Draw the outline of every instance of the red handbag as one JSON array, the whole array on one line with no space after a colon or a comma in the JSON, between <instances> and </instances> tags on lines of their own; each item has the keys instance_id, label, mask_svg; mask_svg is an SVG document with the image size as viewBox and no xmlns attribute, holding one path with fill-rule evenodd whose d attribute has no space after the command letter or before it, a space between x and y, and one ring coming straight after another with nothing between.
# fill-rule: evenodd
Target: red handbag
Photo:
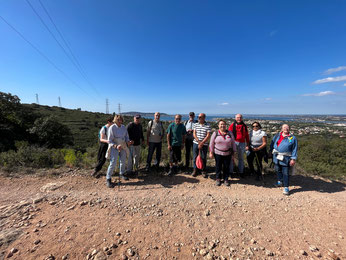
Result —
<instances>
[{"instance_id":1,"label":"red handbag","mask_svg":"<svg viewBox=\"0 0 346 260\"><path fill-rule=\"evenodd\" d=\"M196 167L201 170L204 168L203 161L201 155L201 150L199 150L199 154L196 159Z\"/></svg>"}]
</instances>

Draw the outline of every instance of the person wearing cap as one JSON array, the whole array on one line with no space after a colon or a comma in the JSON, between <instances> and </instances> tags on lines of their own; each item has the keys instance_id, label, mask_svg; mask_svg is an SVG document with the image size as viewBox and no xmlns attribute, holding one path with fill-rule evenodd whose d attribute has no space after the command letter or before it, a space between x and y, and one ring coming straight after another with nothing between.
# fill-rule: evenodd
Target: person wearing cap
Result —
<instances>
[{"instance_id":1,"label":"person wearing cap","mask_svg":"<svg viewBox=\"0 0 346 260\"><path fill-rule=\"evenodd\" d=\"M141 116L142 115L138 114L134 116L134 121L129 123L127 126L127 129L129 137L131 144L129 147L130 152L129 155L127 169L128 174L133 172L133 165L135 169L135 173L139 168L140 158L140 153L141 143L144 144L144 140L143 129L141 123L140 124L141 119Z\"/></svg>"},{"instance_id":2,"label":"person wearing cap","mask_svg":"<svg viewBox=\"0 0 346 260\"><path fill-rule=\"evenodd\" d=\"M187 132L185 142L185 167L187 170L190 165L191 151L192 150L194 137L193 136L193 127L196 122L197 124L197 120L193 119L195 118L195 114L194 112L190 112L189 115L189 119L185 121L184 126L185 124L186 132Z\"/></svg>"}]
</instances>

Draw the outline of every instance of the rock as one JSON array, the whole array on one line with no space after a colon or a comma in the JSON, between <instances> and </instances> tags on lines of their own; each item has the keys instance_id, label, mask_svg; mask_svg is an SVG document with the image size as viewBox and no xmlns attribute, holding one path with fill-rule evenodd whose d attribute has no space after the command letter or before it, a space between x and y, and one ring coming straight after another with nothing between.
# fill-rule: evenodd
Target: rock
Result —
<instances>
[{"instance_id":1,"label":"rock","mask_svg":"<svg viewBox=\"0 0 346 260\"><path fill-rule=\"evenodd\" d=\"M80 204L80 206L83 206L88 204L88 202L86 201L82 201Z\"/></svg>"},{"instance_id":2,"label":"rock","mask_svg":"<svg viewBox=\"0 0 346 260\"><path fill-rule=\"evenodd\" d=\"M9 252L7 256L7 258L11 258L13 255L13 253Z\"/></svg>"},{"instance_id":3,"label":"rock","mask_svg":"<svg viewBox=\"0 0 346 260\"><path fill-rule=\"evenodd\" d=\"M36 241L35 239L34 244L37 245L42 241L39 239L37 240Z\"/></svg>"},{"instance_id":4,"label":"rock","mask_svg":"<svg viewBox=\"0 0 346 260\"><path fill-rule=\"evenodd\" d=\"M55 260L55 259L54 255L50 254L50 255L44 258L44 260Z\"/></svg>"},{"instance_id":5,"label":"rock","mask_svg":"<svg viewBox=\"0 0 346 260\"><path fill-rule=\"evenodd\" d=\"M63 256L62 255L62 260L67 260L69 255L67 254Z\"/></svg>"},{"instance_id":6,"label":"rock","mask_svg":"<svg viewBox=\"0 0 346 260\"><path fill-rule=\"evenodd\" d=\"M105 247L104 246L103 251L105 251L105 252L109 250L109 247Z\"/></svg>"},{"instance_id":7,"label":"rock","mask_svg":"<svg viewBox=\"0 0 346 260\"><path fill-rule=\"evenodd\" d=\"M257 242L255 239L251 239L251 242L252 244L256 244Z\"/></svg>"},{"instance_id":8,"label":"rock","mask_svg":"<svg viewBox=\"0 0 346 260\"><path fill-rule=\"evenodd\" d=\"M95 248L91 253L91 256L95 256L98 252Z\"/></svg>"},{"instance_id":9,"label":"rock","mask_svg":"<svg viewBox=\"0 0 346 260\"><path fill-rule=\"evenodd\" d=\"M0 246L4 245L8 245L17 239L22 233L23 232L19 229L12 228L8 229L5 229L0 231Z\"/></svg>"},{"instance_id":10,"label":"rock","mask_svg":"<svg viewBox=\"0 0 346 260\"><path fill-rule=\"evenodd\" d=\"M127 250L127 254L130 256L134 256L135 254L135 252L130 248L128 249Z\"/></svg>"},{"instance_id":11,"label":"rock","mask_svg":"<svg viewBox=\"0 0 346 260\"><path fill-rule=\"evenodd\" d=\"M302 250L301 250L298 252L302 255L307 255L306 251Z\"/></svg>"},{"instance_id":12,"label":"rock","mask_svg":"<svg viewBox=\"0 0 346 260\"><path fill-rule=\"evenodd\" d=\"M106 255L109 255L107 256L112 255L112 251L111 250L107 250L109 251L106 251Z\"/></svg>"},{"instance_id":13,"label":"rock","mask_svg":"<svg viewBox=\"0 0 346 260\"><path fill-rule=\"evenodd\" d=\"M35 196L37 197L33 198L33 204L37 204L41 202L45 199L45 196Z\"/></svg>"},{"instance_id":14,"label":"rock","mask_svg":"<svg viewBox=\"0 0 346 260\"><path fill-rule=\"evenodd\" d=\"M269 256L274 256L274 253L269 250L266 250L266 255Z\"/></svg>"},{"instance_id":15,"label":"rock","mask_svg":"<svg viewBox=\"0 0 346 260\"><path fill-rule=\"evenodd\" d=\"M36 227L33 231L34 232L38 232L39 231Z\"/></svg>"},{"instance_id":16,"label":"rock","mask_svg":"<svg viewBox=\"0 0 346 260\"><path fill-rule=\"evenodd\" d=\"M330 252L332 251L328 252L328 256L329 255L331 259L336 260L341 260L340 257L335 254L335 252Z\"/></svg>"},{"instance_id":17,"label":"rock","mask_svg":"<svg viewBox=\"0 0 346 260\"><path fill-rule=\"evenodd\" d=\"M210 260L214 259L214 255L212 253L208 253L206 256L206 259Z\"/></svg>"},{"instance_id":18,"label":"rock","mask_svg":"<svg viewBox=\"0 0 346 260\"><path fill-rule=\"evenodd\" d=\"M128 258L124 253L121 257L122 260L127 260Z\"/></svg>"},{"instance_id":19,"label":"rock","mask_svg":"<svg viewBox=\"0 0 346 260\"><path fill-rule=\"evenodd\" d=\"M129 231L128 229L124 232L129 233L130 233L130 229Z\"/></svg>"},{"instance_id":20,"label":"rock","mask_svg":"<svg viewBox=\"0 0 346 260\"><path fill-rule=\"evenodd\" d=\"M74 209L76 205L73 205L68 208L67 207L67 211L73 210Z\"/></svg>"},{"instance_id":21,"label":"rock","mask_svg":"<svg viewBox=\"0 0 346 260\"><path fill-rule=\"evenodd\" d=\"M49 203L50 205L54 205L58 203L55 201L50 201Z\"/></svg>"},{"instance_id":22,"label":"rock","mask_svg":"<svg viewBox=\"0 0 346 260\"><path fill-rule=\"evenodd\" d=\"M206 251L208 250L202 249L199 251L199 254L203 256L207 255L208 252Z\"/></svg>"},{"instance_id":23,"label":"rock","mask_svg":"<svg viewBox=\"0 0 346 260\"><path fill-rule=\"evenodd\" d=\"M9 251L13 254L14 254L19 251L18 250L17 248L13 248Z\"/></svg>"},{"instance_id":24,"label":"rock","mask_svg":"<svg viewBox=\"0 0 346 260\"><path fill-rule=\"evenodd\" d=\"M311 244L309 248L311 252L315 252L319 250L316 246L312 245Z\"/></svg>"},{"instance_id":25,"label":"rock","mask_svg":"<svg viewBox=\"0 0 346 260\"><path fill-rule=\"evenodd\" d=\"M117 232L116 235L117 236L121 236L121 233Z\"/></svg>"},{"instance_id":26,"label":"rock","mask_svg":"<svg viewBox=\"0 0 346 260\"><path fill-rule=\"evenodd\" d=\"M101 251L99 252L95 255L94 260L107 260L107 256Z\"/></svg>"},{"instance_id":27,"label":"rock","mask_svg":"<svg viewBox=\"0 0 346 260\"><path fill-rule=\"evenodd\" d=\"M55 183L49 183L41 187L40 190L42 192L48 192L53 191L59 188L65 184L65 182L59 182Z\"/></svg>"},{"instance_id":28,"label":"rock","mask_svg":"<svg viewBox=\"0 0 346 260\"><path fill-rule=\"evenodd\" d=\"M210 211L208 210L206 210L204 214L206 215L204 216L210 216Z\"/></svg>"},{"instance_id":29,"label":"rock","mask_svg":"<svg viewBox=\"0 0 346 260\"><path fill-rule=\"evenodd\" d=\"M318 252L314 252L315 256L319 258L323 256L322 255L321 253L317 251Z\"/></svg>"}]
</instances>

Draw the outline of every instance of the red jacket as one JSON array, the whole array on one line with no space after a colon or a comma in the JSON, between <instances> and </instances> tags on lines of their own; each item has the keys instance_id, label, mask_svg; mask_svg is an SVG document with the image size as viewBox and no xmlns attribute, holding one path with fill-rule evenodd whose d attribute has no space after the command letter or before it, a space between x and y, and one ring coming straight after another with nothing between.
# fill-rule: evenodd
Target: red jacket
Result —
<instances>
[{"instance_id":1,"label":"red jacket","mask_svg":"<svg viewBox=\"0 0 346 260\"><path fill-rule=\"evenodd\" d=\"M236 136L235 141L242 143L244 143L246 141L247 144L249 144L249 134L247 128L248 127L244 124L236 124ZM235 123L232 123L229 128L228 130L232 132L233 132L233 124Z\"/></svg>"}]
</instances>

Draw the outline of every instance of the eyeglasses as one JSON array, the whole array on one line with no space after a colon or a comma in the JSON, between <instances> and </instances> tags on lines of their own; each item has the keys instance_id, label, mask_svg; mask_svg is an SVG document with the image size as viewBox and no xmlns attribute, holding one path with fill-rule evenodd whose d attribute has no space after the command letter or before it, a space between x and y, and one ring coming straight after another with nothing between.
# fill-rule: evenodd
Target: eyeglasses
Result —
<instances>
[{"instance_id":1,"label":"eyeglasses","mask_svg":"<svg viewBox=\"0 0 346 260\"><path fill-rule=\"evenodd\" d=\"M199 116L198 119L201 119L205 117Z\"/></svg>"},{"instance_id":2,"label":"eyeglasses","mask_svg":"<svg viewBox=\"0 0 346 260\"><path fill-rule=\"evenodd\" d=\"M256 128L260 126L257 125L254 125L251 127L255 128L256 126Z\"/></svg>"}]
</instances>

